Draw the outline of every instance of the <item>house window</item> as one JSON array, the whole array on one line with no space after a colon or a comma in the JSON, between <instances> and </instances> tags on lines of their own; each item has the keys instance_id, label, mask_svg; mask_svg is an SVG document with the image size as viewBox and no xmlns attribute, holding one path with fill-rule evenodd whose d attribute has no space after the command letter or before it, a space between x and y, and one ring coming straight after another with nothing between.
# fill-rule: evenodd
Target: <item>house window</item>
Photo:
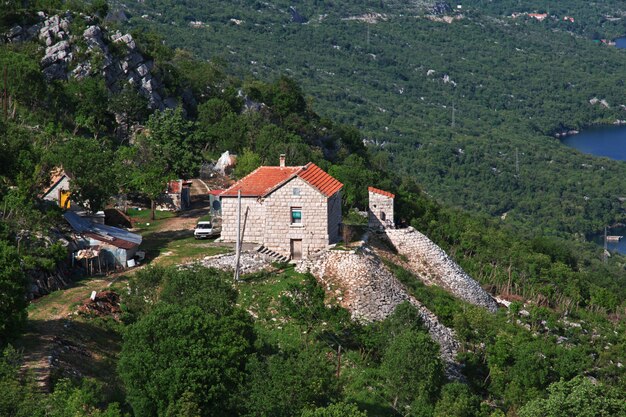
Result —
<instances>
[{"instance_id":1,"label":"house window","mask_svg":"<svg viewBox=\"0 0 626 417\"><path fill-rule=\"evenodd\" d=\"M301 224L302 222L302 208L300 207L292 207L291 210L291 224Z\"/></svg>"},{"instance_id":2,"label":"house window","mask_svg":"<svg viewBox=\"0 0 626 417\"><path fill-rule=\"evenodd\" d=\"M292 195L296 196L300 196L301 190L300 188L296 187L294 187L292 191Z\"/></svg>"},{"instance_id":3,"label":"house window","mask_svg":"<svg viewBox=\"0 0 626 417\"><path fill-rule=\"evenodd\" d=\"M384 211L381 211L380 213L380 217L382 221L385 221L386 219L386 215Z\"/></svg>"}]
</instances>

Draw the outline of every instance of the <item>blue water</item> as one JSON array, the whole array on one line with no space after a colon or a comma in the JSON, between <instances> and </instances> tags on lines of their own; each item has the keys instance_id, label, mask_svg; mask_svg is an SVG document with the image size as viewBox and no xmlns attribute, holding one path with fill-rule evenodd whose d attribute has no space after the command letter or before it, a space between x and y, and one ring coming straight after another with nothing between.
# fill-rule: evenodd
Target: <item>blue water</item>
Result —
<instances>
[{"instance_id":1,"label":"blue water","mask_svg":"<svg viewBox=\"0 0 626 417\"><path fill-rule=\"evenodd\" d=\"M626 125L617 126L612 125L608 126L600 126L588 128L578 134L565 137L562 141L563 144L567 145L587 154L606 157L617 160L626 160Z\"/></svg>"},{"instance_id":2,"label":"blue water","mask_svg":"<svg viewBox=\"0 0 626 417\"><path fill-rule=\"evenodd\" d=\"M623 38L619 38L615 39L616 47L619 48L623 49L626 48L626 37L621 37Z\"/></svg>"},{"instance_id":3,"label":"blue water","mask_svg":"<svg viewBox=\"0 0 626 417\"><path fill-rule=\"evenodd\" d=\"M607 157L612 159L626 161L626 125L610 125L608 126L600 126L588 128L578 134L566 137L561 141L566 145L574 148L584 153L597 156ZM626 227L619 227L608 230L609 235L625 236L620 242L608 242L607 249L612 252L616 251L622 254L626 254ZM615 39L616 47L622 49L626 49L626 37ZM604 233L596 235L591 239L599 245L604 245Z\"/></svg>"}]
</instances>

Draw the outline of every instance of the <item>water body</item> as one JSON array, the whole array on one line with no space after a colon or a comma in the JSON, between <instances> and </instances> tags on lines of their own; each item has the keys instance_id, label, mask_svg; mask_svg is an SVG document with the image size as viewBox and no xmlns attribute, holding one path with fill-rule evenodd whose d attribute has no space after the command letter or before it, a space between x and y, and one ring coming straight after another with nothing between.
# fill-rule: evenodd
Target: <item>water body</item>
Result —
<instances>
[{"instance_id":1,"label":"water body","mask_svg":"<svg viewBox=\"0 0 626 417\"><path fill-rule=\"evenodd\" d=\"M568 136L562 139L562 143L566 145L574 148L586 154L606 157L617 160L626 160L626 125L610 125L606 126L597 126L585 129L578 134Z\"/></svg>"},{"instance_id":2,"label":"water body","mask_svg":"<svg viewBox=\"0 0 626 417\"><path fill-rule=\"evenodd\" d=\"M626 48L626 37L621 37L623 38L619 38L615 39L615 43L617 48L624 49Z\"/></svg>"},{"instance_id":3,"label":"water body","mask_svg":"<svg viewBox=\"0 0 626 417\"><path fill-rule=\"evenodd\" d=\"M626 254L626 227L614 227L616 228L609 229L607 234L610 235L621 236L625 236L622 240L618 242L607 242L607 248L609 252L617 252L621 254ZM592 241L596 243L601 246L605 245L604 244L604 237L603 233L592 237Z\"/></svg>"},{"instance_id":4,"label":"water body","mask_svg":"<svg viewBox=\"0 0 626 417\"><path fill-rule=\"evenodd\" d=\"M626 125L609 125L605 126L597 126L586 129L575 135L568 136L562 139L562 143L590 155L606 157L616 160L626 161ZM622 254L626 254L626 227L617 227L609 230L608 235L625 236L620 242L607 242L607 249L612 252L617 252ZM616 48L626 49L626 37L615 39ZM592 240L599 245L604 245L604 234L602 233L592 237Z\"/></svg>"}]
</instances>

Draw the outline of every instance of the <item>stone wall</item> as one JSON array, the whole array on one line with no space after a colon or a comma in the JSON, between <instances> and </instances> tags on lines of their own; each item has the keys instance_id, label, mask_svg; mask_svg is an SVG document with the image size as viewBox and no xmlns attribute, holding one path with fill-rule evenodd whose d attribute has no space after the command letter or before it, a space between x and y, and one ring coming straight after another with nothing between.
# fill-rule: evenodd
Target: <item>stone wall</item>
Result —
<instances>
[{"instance_id":1,"label":"stone wall","mask_svg":"<svg viewBox=\"0 0 626 417\"><path fill-rule=\"evenodd\" d=\"M328 209L327 198L299 177L295 177L267 196L264 203L267 207L267 216L265 226L265 238L263 244L269 248L283 255L290 256L290 240L295 239L302 239L302 254L304 258L313 253L325 248L329 244L328 225ZM291 224L291 208L302 208L302 214L301 223Z\"/></svg>"},{"instance_id":2,"label":"stone wall","mask_svg":"<svg viewBox=\"0 0 626 417\"><path fill-rule=\"evenodd\" d=\"M395 226L394 225L394 199L369 190L368 226L372 228L381 229Z\"/></svg>"},{"instance_id":3,"label":"stone wall","mask_svg":"<svg viewBox=\"0 0 626 417\"><path fill-rule=\"evenodd\" d=\"M263 243L263 236L265 220L265 205L260 202L256 197L241 197L241 227L244 231L243 238L243 242ZM237 221L238 199L235 197L224 197L221 199L222 205L222 221L221 240L227 242L236 242L237 238ZM246 224L244 229L244 218Z\"/></svg>"},{"instance_id":4,"label":"stone wall","mask_svg":"<svg viewBox=\"0 0 626 417\"><path fill-rule=\"evenodd\" d=\"M466 273L438 246L423 234L410 227L406 229L386 229L385 234L400 254L408 257L408 267L412 272L426 281L442 287L454 295L472 304L484 307L494 313L497 309L497 305L493 298L472 278Z\"/></svg>"},{"instance_id":5,"label":"stone wall","mask_svg":"<svg viewBox=\"0 0 626 417\"><path fill-rule=\"evenodd\" d=\"M274 191L263 199L251 197L242 198L242 229L244 214L249 207L249 211L244 232L244 242L259 243L280 254L289 257L291 250L291 239L297 239L302 240L302 254L304 258L327 247L331 243L338 241L339 237L338 225L341 221L341 195L336 195L328 199L300 178L295 177ZM222 241L236 241L237 219L237 197L222 197ZM301 208L302 216L301 223L291 224L291 208ZM330 228L331 223L335 225Z\"/></svg>"},{"instance_id":6,"label":"stone wall","mask_svg":"<svg viewBox=\"0 0 626 417\"><path fill-rule=\"evenodd\" d=\"M431 336L440 346L441 357L447 365L447 372L450 377L460 378L459 366L456 361L459 345L454 331L441 324L435 315L409 294L405 287L367 246L361 246L356 250L351 251L343 250L329 250L322 253L314 259L310 259L299 264L297 268L299 272L311 272L325 288L327 292L337 299L340 305L350 311L354 319L365 321L375 321L382 320L389 316L400 303L407 301L417 308L426 328Z\"/></svg>"}]
</instances>

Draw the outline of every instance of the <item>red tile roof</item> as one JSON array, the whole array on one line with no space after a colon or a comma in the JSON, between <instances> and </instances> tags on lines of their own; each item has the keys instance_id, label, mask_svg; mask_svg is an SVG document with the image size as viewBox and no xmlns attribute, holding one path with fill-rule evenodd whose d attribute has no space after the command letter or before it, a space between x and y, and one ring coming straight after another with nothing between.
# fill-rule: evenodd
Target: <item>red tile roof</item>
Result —
<instances>
[{"instance_id":1,"label":"red tile roof","mask_svg":"<svg viewBox=\"0 0 626 417\"><path fill-rule=\"evenodd\" d=\"M343 187L343 184L311 162L308 163L296 174L302 179L320 191L324 196L329 197L333 195Z\"/></svg>"},{"instance_id":2,"label":"red tile roof","mask_svg":"<svg viewBox=\"0 0 626 417\"><path fill-rule=\"evenodd\" d=\"M251 173L237 182L221 194L222 197L228 197L237 196L237 192L241 189L241 195L245 197L257 196L257 197L266 195L277 186L293 176L302 167L288 167L266 166L261 166Z\"/></svg>"},{"instance_id":3,"label":"red tile roof","mask_svg":"<svg viewBox=\"0 0 626 417\"><path fill-rule=\"evenodd\" d=\"M379 194L393 199L395 196L394 194L380 189L375 188L370 186L367 191Z\"/></svg>"},{"instance_id":4,"label":"red tile roof","mask_svg":"<svg viewBox=\"0 0 626 417\"><path fill-rule=\"evenodd\" d=\"M296 176L301 178L315 188L326 197L332 196L343 187L343 184L328 174L316 165L311 162L304 166L291 167L263 166L258 168L247 176L237 182L229 188L221 193L221 197L236 197L239 190L241 190L241 195L245 197L264 197L290 179Z\"/></svg>"}]
</instances>

